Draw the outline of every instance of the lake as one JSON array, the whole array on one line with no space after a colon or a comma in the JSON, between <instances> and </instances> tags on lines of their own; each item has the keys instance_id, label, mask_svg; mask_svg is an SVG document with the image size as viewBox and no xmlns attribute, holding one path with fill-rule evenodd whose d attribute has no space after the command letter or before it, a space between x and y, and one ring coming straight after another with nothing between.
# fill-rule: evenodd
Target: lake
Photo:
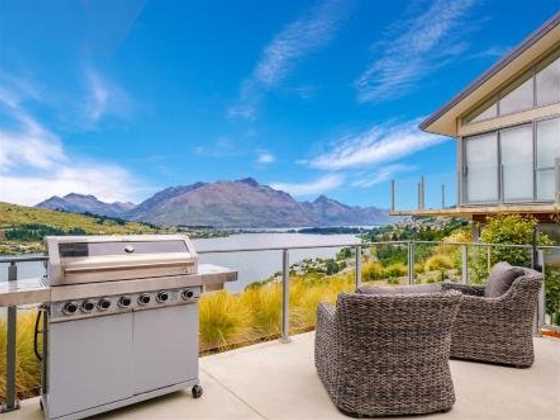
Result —
<instances>
[{"instance_id":1,"label":"lake","mask_svg":"<svg viewBox=\"0 0 560 420\"><path fill-rule=\"evenodd\" d=\"M317 246L344 243L353 243L357 244L361 241L354 235L325 235L290 233L251 233L235 234L228 237L221 238L199 239L193 240L197 251L248 248L273 248L291 246ZM252 282L265 279L274 273L281 270L282 262L282 251L260 251L254 252L219 254L205 254L200 256L200 262L221 265L237 270L239 274L238 282L227 284L227 289L235 292L239 291ZM306 258L322 257L327 258L335 256L339 248L322 248L318 249L295 250L290 251L290 265ZM44 270L43 263L18 264L18 278L27 278L43 276ZM0 267L0 281L7 281L7 265L3 263Z\"/></svg>"}]
</instances>

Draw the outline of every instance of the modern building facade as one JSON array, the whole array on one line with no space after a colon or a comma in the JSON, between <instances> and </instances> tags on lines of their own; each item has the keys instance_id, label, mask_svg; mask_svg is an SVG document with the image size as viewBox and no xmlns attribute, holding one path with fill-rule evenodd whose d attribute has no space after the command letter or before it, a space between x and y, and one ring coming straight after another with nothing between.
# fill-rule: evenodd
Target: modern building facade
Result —
<instances>
[{"instance_id":1,"label":"modern building facade","mask_svg":"<svg viewBox=\"0 0 560 420\"><path fill-rule=\"evenodd\" d=\"M530 214L539 219L543 228L557 229L560 222L560 11L525 40L446 104L421 123L420 128L425 131L455 138L457 145L457 206L453 208L424 209L421 203L418 210L402 211L393 210L393 215L438 216L460 216L482 222L489 216L502 213Z\"/></svg>"}]
</instances>

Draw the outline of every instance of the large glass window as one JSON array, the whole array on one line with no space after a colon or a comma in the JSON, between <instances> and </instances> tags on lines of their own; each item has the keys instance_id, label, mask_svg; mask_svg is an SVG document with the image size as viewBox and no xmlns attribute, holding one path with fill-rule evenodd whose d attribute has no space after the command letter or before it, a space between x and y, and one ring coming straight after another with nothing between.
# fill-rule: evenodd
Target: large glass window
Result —
<instances>
[{"instance_id":1,"label":"large glass window","mask_svg":"<svg viewBox=\"0 0 560 420\"><path fill-rule=\"evenodd\" d=\"M545 120L537 122L537 166L537 198L540 200L553 200L555 189L555 163L556 159L560 159L560 117L555 119Z\"/></svg>"},{"instance_id":2,"label":"large glass window","mask_svg":"<svg viewBox=\"0 0 560 420\"><path fill-rule=\"evenodd\" d=\"M465 146L466 169L467 173L466 185L467 199L470 202L490 202L498 200L498 170L497 166L498 158L497 133L491 133L467 139Z\"/></svg>"},{"instance_id":3,"label":"large glass window","mask_svg":"<svg viewBox=\"0 0 560 420\"><path fill-rule=\"evenodd\" d=\"M500 116L528 110L537 106L544 106L560 102L560 51L556 51L553 55L549 55L545 60L529 69L525 74L504 88L497 92L493 98L489 99L484 103L468 114L463 119L463 124L468 124L475 123Z\"/></svg>"},{"instance_id":4,"label":"large glass window","mask_svg":"<svg viewBox=\"0 0 560 420\"><path fill-rule=\"evenodd\" d=\"M504 115L529 109L534 106L533 91L533 79L529 78L517 86L512 87L512 90L504 94L504 95L499 102L499 109L500 115Z\"/></svg>"},{"instance_id":5,"label":"large glass window","mask_svg":"<svg viewBox=\"0 0 560 420\"><path fill-rule=\"evenodd\" d=\"M560 101L560 58L557 58L536 74L536 81L537 103L540 106L555 103Z\"/></svg>"},{"instance_id":6,"label":"large glass window","mask_svg":"<svg viewBox=\"0 0 560 420\"><path fill-rule=\"evenodd\" d=\"M497 117L498 113L498 109L497 102L494 102L489 104L487 103L482 106L476 110L473 114L468 117L467 120L469 123L473 122L477 122L492 118Z\"/></svg>"},{"instance_id":7,"label":"large glass window","mask_svg":"<svg viewBox=\"0 0 560 420\"><path fill-rule=\"evenodd\" d=\"M523 126L507 129L500 131L500 142L502 169L503 198L505 202L524 200L533 200L533 156L532 125Z\"/></svg>"}]
</instances>

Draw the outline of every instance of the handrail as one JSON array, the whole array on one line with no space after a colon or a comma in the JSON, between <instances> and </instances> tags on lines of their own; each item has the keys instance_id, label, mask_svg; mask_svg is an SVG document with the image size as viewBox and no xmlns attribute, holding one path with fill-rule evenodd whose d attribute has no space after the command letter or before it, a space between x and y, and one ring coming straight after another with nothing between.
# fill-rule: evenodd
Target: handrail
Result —
<instances>
[{"instance_id":1,"label":"handrail","mask_svg":"<svg viewBox=\"0 0 560 420\"><path fill-rule=\"evenodd\" d=\"M420 244L455 246L460 246L462 255L461 273L463 282L468 284L468 246L485 247L489 250L493 247L515 248L529 250L536 249L538 264L544 272L544 250L560 250L560 246L546 245L534 247L530 244L498 244L475 242L459 242L408 240L398 241L367 241L355 243L339 243L319 245L299 245L253 248L211 249L197 251L201 254L247 253L252 252L282 251L282 328L281 341L285 343L290 342L289 327L289 290L290 286L289 271L289 250L327 249L332 248L353 248L355 252L355 286L359 286L361 282L361 257L363 247L383 245L406 245L408 258L408 278L409 284L414 284L414 266L416 246ZM16 393L16 382L15 378L16 366L16 342L17 306L8 306L7 330L6 403L0 408L0 412L7 412L19 408ZM0 256L0 263L8 264L8 281L17 281L17 263L42 262L49 260L47 255L18 255L16 256ZM537 330L545 325L544 310L544 288L542 288L539 297L537 321ZM532 263L536 263L533 255L531 253Z\"/></svg>"},{"instance_id":2,"label":"handrail","mask_svg":"<svg viewBox=\"0 0 560 420\"><path fill-rule=\"evenodd\" d=\"M487 247L498 247L528 249L532 249L534 245L528 244L508 244L475 242L445 241L412 240L399 240L395 241L369 241L357 243L339 243L316 245L298 245L250 248L230 248L197 250L198 254L244 253L247 252L261 252L291 250L325 249L332 248L354 247L359 246L364 247L382 245L406 245L410 243L421 244L460 246ZM48 255L34 255L30 256L22 255L15 256L0 256L0 264L4 263L33 262L48 261ZM537 245L536 249L555 249L560 250L560 245Z\"/></svg>"}]
</instances>

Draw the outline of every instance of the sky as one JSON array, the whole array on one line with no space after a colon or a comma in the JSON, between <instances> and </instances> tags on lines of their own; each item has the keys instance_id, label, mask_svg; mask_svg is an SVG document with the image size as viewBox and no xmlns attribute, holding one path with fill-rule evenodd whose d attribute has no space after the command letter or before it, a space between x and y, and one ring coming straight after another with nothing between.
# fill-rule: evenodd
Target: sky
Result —
<instances>
[{"instance_id":1,"label":"sky","mask_svg":"<svg viewBox=\"0 0 560 420\"><path fill-rule=\"evenodd\" d=\"M414 207L418 178L426 176L428 206L439 206L441 184L447 187L448 204L455 198L455 141L419 131L418 123L442 105L560 9L560 0L421 0L384 2L371 0L215 1L68 0L52 1L0 0L0 201L32 205L51 196L72 193L93 194L104 201L141 201L168 186L252 177L262 183L287 191L299 200L313 200L321 193L351 205L389 207L389 180L397 179L397 207Z\"/></svg>"}]
</instances>

